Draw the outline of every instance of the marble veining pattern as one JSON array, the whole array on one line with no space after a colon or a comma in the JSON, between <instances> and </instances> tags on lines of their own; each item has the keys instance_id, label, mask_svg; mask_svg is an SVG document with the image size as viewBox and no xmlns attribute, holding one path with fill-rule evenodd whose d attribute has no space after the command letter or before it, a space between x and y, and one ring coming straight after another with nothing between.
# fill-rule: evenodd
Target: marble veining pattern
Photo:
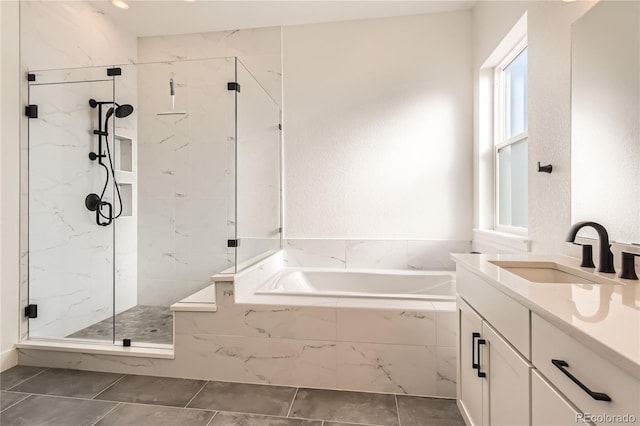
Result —
<instances>
[{"instance_id":1,"label":"marble veining pattern","mask_svg":"<svg viewBox=\"0 0 640 426\"><path fill-rule=\"evenodd\" d=\"M319 267L342 268L346 267L346 240L328 240L323 239L313 240L301 240L288 239L285 246L286 252L286 265L289 267Z\"/></svg>"},{"instance_id":2,"label":"marble veining pattern","mask_svg":"<svg viewBox=\"0 0 640 426\"><path fill-rule=\"evenodd\" d=\"M293 267L367 268L432 270L455 270L455 264L449 259L450 253L468 253L471 249L471 241L461 240L353 240L331 239L287 239L285 243L286 255L286 266Z\"/></svg>"},{"instance_id":3,"label":"marble veining pattern","mask_svg":"<svg viewBox=\"0 0 640 426\"><path fill-rule=\"evenodd\" d=\"M233 178L228 172L230 166L227 161L227 137L233 134L233 96L226 88L226 84L233 76L233 61L225 59L149 64L138 64L139 90L139 159L139 273L138 304L167 306L205 287L210 276L228 267L227 228L227 181ZM170 78L175 79L176 111L185 111L184 115L156 115L171 108L168 83Z\"/></svg>"},{"instance_id":4,"label":"marble veining pattern","mask_svg":"<svg viewBox=\"0 0 640 426\"><path fill-rule=\"evenodd\" d=\"M422 346L366 344L362 343L338 343L337 387L341 389L366 389L372 391L419 395L436 395L436 355L434 347Z\"/></svg>"}]
</instances>

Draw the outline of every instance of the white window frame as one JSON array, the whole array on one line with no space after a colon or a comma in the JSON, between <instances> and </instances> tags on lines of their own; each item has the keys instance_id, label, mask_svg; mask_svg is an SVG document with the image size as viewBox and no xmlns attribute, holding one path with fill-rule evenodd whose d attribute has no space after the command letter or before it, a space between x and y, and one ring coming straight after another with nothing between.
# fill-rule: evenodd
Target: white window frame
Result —
<instances>
[{"instance_id":1,"label":"white window frame","mask_svg":"<svg viewBox=\"0 0 640 426\"><path fill-rule=\"evenodd\" d=\"M493 92L494 105L493 118L494 116L493 133L494 138L493 145L493 180L494 202L494 230L513 234L524 235L528 235L528 227L519 227L500 224L499 219L500 204L499 179L498 151L503 148L526 139L528 139L528 119L527 122L527 130L504 141L505 125L505 102L504 92L505 88L504 75L504 69L521 53L528 47L527 37L523 37L496 66L494 70L494 94Z\"/></svg>"}]
</instances>

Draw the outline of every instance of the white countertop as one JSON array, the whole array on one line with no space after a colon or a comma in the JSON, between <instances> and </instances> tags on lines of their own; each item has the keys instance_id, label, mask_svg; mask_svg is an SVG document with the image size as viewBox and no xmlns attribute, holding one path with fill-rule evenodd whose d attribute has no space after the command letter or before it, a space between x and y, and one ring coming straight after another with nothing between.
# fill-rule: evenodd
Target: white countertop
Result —
<instances>
[{"instance_id":1,"label":"white countertop","mask_svg":"<svg viewBox=\"0 0 640 426\"><path fill-rule=\"evenodd\" d=\"M470 270L501 291L576 339L630 374L640 379L640 281L622 280L611 274L597 273L592 269L579 267L579 259L557 255L500 255L452 254L451 257L458 265ZM530 282L489 262L493 260L528 260L553 262L615 281L621 285L561 284L539 283Z\"/></svg>"}]
</instances>

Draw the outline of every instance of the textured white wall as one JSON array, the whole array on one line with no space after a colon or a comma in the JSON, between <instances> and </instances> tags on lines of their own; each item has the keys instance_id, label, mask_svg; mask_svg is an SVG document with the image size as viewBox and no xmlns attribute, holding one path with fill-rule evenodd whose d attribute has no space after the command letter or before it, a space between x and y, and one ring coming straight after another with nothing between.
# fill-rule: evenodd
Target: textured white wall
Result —
<instances>
[{"instance_id":1,"label":"textured white wall","mask_svg":"<svg viewBox=\"0 0 640 426\"><path fill-rule=\"evenodd\" d=\"M0 49L2 53L0 60L0 92L2 96L0 106L0 231L2 237L0 245L0 372L17 364L17 354L12 345L18 341L19 319L19 267L20 263L19 242L19 217L20 135L20 83L19 42L19 3L2 1L0 5Z\"/></svg>"},{"instance_id":2,"label":"textured white wall","mask_svg":"<svg viewBox=\"0 0 640 426\"><path fill-rule=\"evenodd\" d=\"M563 242L571 224L570 81L570 25L594 4L590 1L569 3L559 2L513 1L483 1L477 2L473 12L473 40L475 81L477 82L479 69L495 48L523 14L528 12L529 112L529 237L532 241L532 252L561 252ZM553 174L536 173L537 161L553 165ZM475 137L477 144L479 121L476 108ZM479 86L475 83L475 98L477 103ZM480 214L476 202L476 217ZM479 195L476 188L476 201ZM476 182L480 181L476 175Z\"/></svg>"},{"instance_id":3,"label":"textured white wall","mask_svg":"<svg viewBox=\"0 0 640 426\"><path fill-rule=\"evenodd\" d=\"M290 27L283 28L283 47L285 155L285 232L287 238L438 239L470 240L472 221L472 88L470 11Z\"/></svg>"}]
</instances>

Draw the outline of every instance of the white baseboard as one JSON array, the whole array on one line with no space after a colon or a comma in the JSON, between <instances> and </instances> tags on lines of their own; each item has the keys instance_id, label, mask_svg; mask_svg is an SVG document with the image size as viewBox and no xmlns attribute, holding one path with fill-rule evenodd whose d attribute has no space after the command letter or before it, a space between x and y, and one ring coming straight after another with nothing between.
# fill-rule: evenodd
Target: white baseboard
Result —
<instances>
[{"instance_id":1,"label":"white baseboard","mask_svg":"<svg viewBox=\"0 0 640 426\"><path fill-rule=\"evenodd\" d=\"M17 365L18 363L18 351L14 348L5 351L0 354L0 372L2 372Z\"/></svg>"}]
</instances>

